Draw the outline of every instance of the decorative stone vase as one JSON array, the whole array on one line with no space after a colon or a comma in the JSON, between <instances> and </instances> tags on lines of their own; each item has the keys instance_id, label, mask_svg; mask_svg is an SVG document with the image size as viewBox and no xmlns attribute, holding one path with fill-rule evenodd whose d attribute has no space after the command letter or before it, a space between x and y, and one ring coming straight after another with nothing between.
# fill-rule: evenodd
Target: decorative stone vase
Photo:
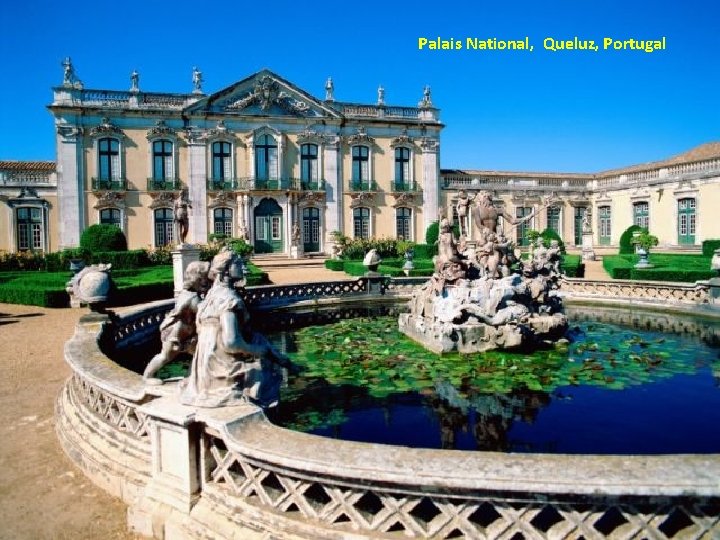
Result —
<instances>
[{"instance_id":1,"label":"decorative stone vase","mask_svg":"<svg viewBox=\"0 0 720 540\"><path fill-rule=\"evenodd\" d=\"M414 256L414 251L411 249L404 253L405 262L403 266L403 270L406 276L409 276L410 271L414 269L414 264L413 260Z\"/></svg>"},{"instance_id":2,"label":"decorative stone vase","mask_svg":"<svg viewBox=\"0 0 720 540\"><path fill-rule=\"evenodd\" d=\"M718 277L720 277L720 248L719 248L714 251L713 256L711 260L711 270L716 270L714 271L718 272Z\"/></svg>"},{"instance_id":3,"label":"decorative stone vase","mask_svg":"<svg viewBox=\"0 0 720 540\"><path fill-rule=\"evenodd\" d=\"M73 275L75 275L79 272L85 267L85 263L83 259L71 259L69 268Z\"/></svg>"},{"instance_id":4,"label":"decorative stone vase","mask_svg":"<svg viewBox=\"0 0 720 540\"><path fill-rule=\"evenodd\" d=\"M652 268L655 266L649 262L649 252L644 248L638 245L636 246L636 252L639 257L639 261L633 267L637 269L643 269Z\"/></svg>"}]
</instances>

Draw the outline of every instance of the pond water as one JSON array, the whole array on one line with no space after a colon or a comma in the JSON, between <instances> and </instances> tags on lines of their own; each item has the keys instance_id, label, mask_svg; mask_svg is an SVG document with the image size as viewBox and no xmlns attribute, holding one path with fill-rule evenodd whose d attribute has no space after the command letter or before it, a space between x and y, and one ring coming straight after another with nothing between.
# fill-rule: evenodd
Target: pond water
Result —
<instances>
[{"instance_id":1,"label":"pond water","mask_svg":"<svg viewBox=\"0 0 720 540\"><path fill-rule=\"evenodd\" d=\"M691 334L702 333L703 323L691 322L679 324L685 335L656 330L658 320L666 319L677 327L677 318L651 314L631 319L643 330L609 322L580 320L600 313L586 314L572 318L568 344L533 352L493 352L468 355L451 354L440 356L429 352L397 331L397 314L364 316L327 323L315 319L310 326L289 331L268 333L271 340L305 369L301 376L290 378L283 390L281 406L271 416L272 421L288 428L346 440L403 445L413 447L518 452L615 454L720 453L720 349ZM617 320L611 313L605 321Z\"/></svg>"}]
</instances>

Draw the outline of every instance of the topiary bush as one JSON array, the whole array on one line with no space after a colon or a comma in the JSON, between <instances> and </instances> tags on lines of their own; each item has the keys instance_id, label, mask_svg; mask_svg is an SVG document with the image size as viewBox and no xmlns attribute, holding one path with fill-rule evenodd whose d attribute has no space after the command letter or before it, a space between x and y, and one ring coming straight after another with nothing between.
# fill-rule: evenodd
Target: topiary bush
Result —
<instances>
[{"instance_id":1,"label":"topiary bush","mask_svg":"<svg viewBox=\"0 0 720 540\"><path fill-rule=\"evenodd\" d=\"M543 239L543 245L547 248L549 248L552 240L558 241L561 252L564 253L565 251L565 246L563 241L559 234L555 230L551 229L546 229L541 232L539 236Z\"/></svg>"},{"instance_id":2,"label":"topiary bush","mask_svg":"<svg viewBox=\"0 0 720 540\"><path fill-rule=\"evenodd\" d=\"M425 243L428 245L434 245L437 243L439 236L439 222L434 220L428 227L426 231L425 238Z\"/></svg>"},{"instance_id":3,"label":"topiary bush","mask_svg":"<svg viewBox=\"0 0 720 540\"><path fill-rule=\"evenodd\" d=\"M334 259L327 259L324 264L325 268L335 271L343 271L345 262L346 261Z\"/></svg>"},{"instance_id":4,"label":"topiary bush","mask_svg":"<svg viewBox=\"0 0 720 540\"><path fill-rule=\"evenodd\" d=\"M80 247L88 250L93 253L97 252L118 251L127 251L127 241L125 235L118 226L109 224L95 224L84 230L80 239Z\"/></svg>"},{"instance_id":5,"label":"topiary bush","mask_svg":"<svg viewBox=\"0 0 720 540\"><path fill-rule=\"evenodd\" d=\"M619 254L635 254L635 246L632 242L633 237L633 233L638 232L647 231L647 230L637 225L630 225L622 234L620 238L620 243Z\"/></svg>"}]
</instances>

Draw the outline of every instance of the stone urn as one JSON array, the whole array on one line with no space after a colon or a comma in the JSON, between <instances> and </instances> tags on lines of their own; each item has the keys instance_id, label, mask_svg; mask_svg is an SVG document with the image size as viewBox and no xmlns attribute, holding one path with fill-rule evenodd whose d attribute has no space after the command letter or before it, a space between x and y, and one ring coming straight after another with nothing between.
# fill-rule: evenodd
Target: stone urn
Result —
<instances>
[{"instance_id":1,"label":"stone urn","mask_svg":"<svg viewBox=\"0 0 720 540\"><path fill-rule=\"evenodd\" d=\"M70 263L69 266L70 270L74 276L75 275L78 274L85 266L85 261L82 259L70 259Z\"/></svg>"},{"instance_id":2,"label":"stone urn","mask_svg":"<svg viewBox=\"0 0 720 540\"><path fill-rule=\"evenodd\" d=\"M406 276L409 276L411 270L415 269L413 260L414 256L414 252L411 248L404 253L405 261L403 265L403 270Z\"/></svg>"},{"instance_id":3,"label":"stone urn","mask_svg":"<svg viewBox=\"0 0 720 540\"><path fill-rule=\"evenodd\" d=\"M720 248L719 248L714 251L713 256L711 260L711 270L718 272L718 277L720 277Z\"/></svg>"},{"instance_id":4,"label":"stone urn","mask_svg":"<svg viewBox=\"0 0 720 540\"><path fill-rule=\"evenodd\" d=\"M639 269L645 269L652 268L655 266L649 262L649 254L648 250L640 246L636 246L636 253L639 257L639 261L634 265L634 268Z\"/></svg>"}]
</instances>

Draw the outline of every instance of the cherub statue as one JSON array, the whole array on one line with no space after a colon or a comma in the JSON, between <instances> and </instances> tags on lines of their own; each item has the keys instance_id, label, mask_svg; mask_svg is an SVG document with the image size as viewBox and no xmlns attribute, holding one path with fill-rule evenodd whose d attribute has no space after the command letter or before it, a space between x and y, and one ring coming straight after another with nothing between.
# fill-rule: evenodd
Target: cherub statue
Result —
<instances>
[{"instance_id":1,"label":"cherub statue","mask_svg":"<svg viewBox=\"0 0 720 540\"><path fill-rule=\"evenodd\" d=\"M158 370L178 357L181 353L194 354L197 340L195 320L199 303L209 288L208 273L210 264L206 262L195 261L189 263L185 271L183 288L176 299L175 306L171 312L167 314L160 326L162 348L160 352L153 357L143 373L143 378L147 381L151 381L157 384L163 382L153 378Z\"/></svg>"}]
</instances>

